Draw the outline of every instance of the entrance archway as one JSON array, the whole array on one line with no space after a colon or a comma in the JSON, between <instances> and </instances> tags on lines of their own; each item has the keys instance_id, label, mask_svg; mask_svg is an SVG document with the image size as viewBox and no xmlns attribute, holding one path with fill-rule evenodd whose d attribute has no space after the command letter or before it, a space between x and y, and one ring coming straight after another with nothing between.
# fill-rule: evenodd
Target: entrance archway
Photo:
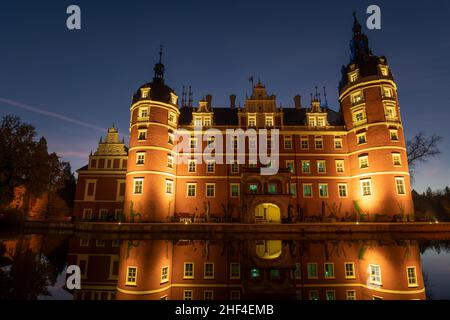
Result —
<instances>
[{"instance_id":1,"label":"entrance archway","mask_svg":"<svg viewBox=\"0 0 450 320\"><path fill-rule=\"evenodd\" d=\"M255 207L255 222L258 223L281 223L281 212L280 208L276 205L271 203L263 203Z\"/></svg>"}]
</instances>

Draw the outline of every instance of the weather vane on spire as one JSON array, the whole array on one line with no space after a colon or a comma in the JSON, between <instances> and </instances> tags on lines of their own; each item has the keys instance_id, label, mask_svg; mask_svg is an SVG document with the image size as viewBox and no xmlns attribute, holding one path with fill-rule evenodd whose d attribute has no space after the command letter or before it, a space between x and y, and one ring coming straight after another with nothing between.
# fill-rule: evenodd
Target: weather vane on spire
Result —
<instances>
[{"instance_id":1,"label":"weather vane on spire","mask_svg":"<svg viewBox=\"0 0 450 320\"><path fill-rule=\"evenodd\" d=\"M164 45L160 44L159 59L159 63L162 63L163 46Z\"/></svg>"}]
</instances>

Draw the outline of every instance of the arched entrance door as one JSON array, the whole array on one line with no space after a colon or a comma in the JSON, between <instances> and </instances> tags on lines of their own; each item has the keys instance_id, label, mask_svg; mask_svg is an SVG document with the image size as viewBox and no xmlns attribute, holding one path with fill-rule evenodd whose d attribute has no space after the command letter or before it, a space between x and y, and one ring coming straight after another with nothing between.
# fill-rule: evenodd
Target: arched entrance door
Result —
<instances>
[{"instance_id":1,"label":"arched entrance door","mask_svg":"<svg viewBox=\"0 0 450 320\"><path fill-rule=\"evenodd\" d=\"M255 222L258 223L281 223L281 214L280 209L277 205L269 203L265 203L258 205L255 209Z\"/></svg>"}]
</instances>

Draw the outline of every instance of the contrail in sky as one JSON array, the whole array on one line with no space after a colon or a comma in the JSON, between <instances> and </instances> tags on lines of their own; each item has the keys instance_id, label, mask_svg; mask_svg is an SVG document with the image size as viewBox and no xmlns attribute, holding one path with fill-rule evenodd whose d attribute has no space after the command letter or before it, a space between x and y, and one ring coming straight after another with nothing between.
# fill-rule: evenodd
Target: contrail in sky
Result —
<instances>
[{"instance_id":1,"label":"contrail in sky","mask_svg":"<svg viewBox=\"0 0 450 320\"><path fill-rule=\"evenodd\" d=\"M99 131L106 133L107 129L88 123L75 119L56 113L48 111L35 107L15 101L8 99L0 97L0 102L5 104L23 109L37 113L51 117L64 121L81 126Z\"/></svg>"}]
</instances>

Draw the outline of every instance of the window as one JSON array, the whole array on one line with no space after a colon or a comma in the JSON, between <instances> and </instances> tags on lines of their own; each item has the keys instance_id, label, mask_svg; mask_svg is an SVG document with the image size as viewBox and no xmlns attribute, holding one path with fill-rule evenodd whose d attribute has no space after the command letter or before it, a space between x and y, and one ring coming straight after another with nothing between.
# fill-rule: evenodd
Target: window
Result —
<instances>
[{"instance_id":1,"label":"window","mask_svg":"<svg viewBox=\"0 0 450 320\"><path fill-rule=\"evenodd\" d=\"M255 183L251 183L253 184L249 184L248 189L249 192L252 193L257 193L258 191L258 185Z\"/></svg>"},{"instance_id":2,"label":"window","mask_svg":"<svg viewBox=\"0 0 450 320\"><path fill-rule=\"evenodd\" d=\"M87 180L86 179L84 200L95 200L96 184L96 180Z\"/></svg>"},{"instance_id":3,"label":"window","mask_svg":"<svg viewBox=\"0 0 450 320\"><path fill-rule=\"evenodd\" d=\"M359 163L359 168L361 169L368 168L369 166L369 161L367 153L366 155L362 155L358 157Z\"/></svg>"},{"instance_id":4,"label":"window","mask_svg":"<svg viewBox=\"0 0 450 320\"><path fill-rule=\"evenodd\" d=\"M386 106L385 109L385 115L387 120L395 120L396 118L396 114L395 107L393 106Z\"/></svg>"},{"instance_id":5,"label":"window","mask_svg":"<svg viewBox=\"0 0 450 320\"><path fill-rule=\"evenodd\" d=\"M206 197L211 198L215 197L215 183L207 183L206 186Z\"/></svg>"},{"instance_id":6,"label":"window","mask_svg":"<svg viewBox=\"0 0 450 320\"><path fill-rule=\"evenodd\" d=\"M166 180L166 186L165 191L166 189L166 194L172 194L173 192L173 181L171 180Z\"/></svg>"},{"instance_id":7,"label":"window","mask_svg":"<svg viewBox=\"0 0 450 320\"><path fill-rule=\"evenodd\" d=\"M108 209L100 209L99 212L99 220L106 220L108 216Z\"/></svg>"},{"instance_id":8,"label":"window","mask_svg":"<svg viewBox=\"0 0 450 320\"><path fill-rule=\"evenodd\" d=\"M239 171L239 166L237 162L234 162L231 166L231 172L234 173L238 173Z\"/></svg>"},{"instance_id":9,"label":"window","mask_svg":"<svg viewBox=\"0 0 450 320\"><path fill-rule=\"evenodd\" d=\"M350 82L354 83L352 82L355 82L358 78L358 70L353 71L355 72L349 73L349 75L348 75Z\"/></svg>"},{"instance_id":10,"label":"window","mask_svg":"<svg viewBox=\"0 0 450 320\"><path fill-rule=\"evenodd\" d=\"M310 290L309 293L309 299L312 300L319 300L319 292L316 290Z\"/></svg>"},{"instance_id":11,"label":"window","mask_svg":"<svg viewBox=\"0 0 450 320\"><path fill-rule=\"evenodd\" d=\"M169 278L169 268L168 266L161 268L161 283L163 283L168 282Z\"/></svg>"},{"instance_id":12,"label":"window","mask_svg":"<svg viewBox=\"0 0 450 320\"><path fill-rule=\"evenodd\" d=\"M196 160L188 160L188 172L191 173L195 173L196 171Z\"/></svg>"},{"instance_id":13,"label":"window","mask_svg":"<svg viewBox=\"0 0 450 320\"><path fill-rule=\"evenodd\" d=\"M317 172L320 173L326 173L326 165L325 160L318 160L317 163Z\"/></svg>"},{"instance_id":14,"label":"window","mask_svg":"<svg viewBox=\"0 0 450 320\"><path fill-rule=\"evenodd\" d=\"M356 300L356 291L354 290L347 290L346 293L346 299L349 300Z\"/></svg>"},{"instance_id":15,"label":"window","mask_svg":"<svg viewBox=\"0 0 450 320\"><path fill-rule=\"evenodd\" d=\"M364 101L364 97L362 91L359 91L359 92L352 94L351 99L352 103L355 105L361 103L365 102Z\"/></svg>"},{"instance_id":16,"label":"window","mask_svg":"<svg viewBox=\"0 0 450 320\"><path fill-rule=\"evenodd\" d=\"M92 209L85 209L87 208L83 209L83 213L82 218L84 220L92 220L93 216L93 212Z\"/></svg>"},{"instance_id":17,"label":"window","mask_svg":"<svg viewBox=\"0 0 450 320\"><path fill-rule=\"evenodd\" d=\"M138 130L138 140L141 141L146 140L147 136L147 129L141 129L143 130Z\"/></svg>"},{"instance_id":18,"label":"window","mask_svg":"<svg viewBox=\"0 0 450 320\"><path fill-rule=\"evenodd\" d=\"M207 279L213 279L214 277L214 264L212 263L205 263L204 266L204 278Z\"/></svg>"},{"instance_id":19,"label":"window","mask_svg":"<svg viewBox=\"0 0 450 320\"><path fill-rule=\"evenodd\" d=\"M143 98L147 98L150 91L150 88L141 88L141 97Z\"/></svg>"},{"instance_id":20,"label":"window","mask_svg":"<svg viewBox=\"0 0 450 320\"><path fill-rule=\"evenodd\" d=\"M297 196L297 192L296 183L290 183L290 192L291 196L295 197Z\"/></svg>"},{"instance_id":21,"label":"window","mask_svg":"<svg viewBox=\"0 0 450 320\"><path fill-rule=\"evenodd\" d=\"M236 148L234 149L238 148L238 140L239 142L238 137L234 136L236 137L233 137L233 148Z\"/></svg>"},{"instance_id":22,"label":"window","mask_svg":"<svg viewBox=\"0 0 450 320\"><path fill-rule=\"evenodd\" d=\"M384 66L380 66L380 71L382 76L388 76L388 67Z\"/></svg>"},{"instance_id":23,"label":"window","mask_svg":"<svg viewBox=\"0 0 450 320\"><path fill-rule=\"evenodd\" d=\"M335 160L336 172L339 173L344 173L344 160Z\"/></svg>"},{"instance_id":24,"label":"window","mask_svg":"<svg viewBox=\"0 0 450 320\"><path fill-rule=\"evenodd\" d=\"M361 185L361 190L362 196L368 196L372 195L371 180L369 179L365 179L360 181Z\"/></svg>"},{"instance_id":25,"label":"window","mask_svg":"<svg viewBox=\"0 0 450 320\"><path fill-rule=\"evenodd\" d=\"M168 166L169 168L173 168L174 166L174 158L173 156L169 154L168 157Z\"/></svg>"},{"instance_id":26,"label":"window","mask_svg":"<svg viewBox=\"0 0 450 320\"><path fill-rule=\"evenodd\" d=\"M256 279L260 277L261 275L261 274L260 270L256 268L252 268L250 271L250 275L252 279Z\"/></svg>"},{"instance_id":27,"label":"window","mask_svg":"<svg viewBox=\"0 0 450 320\"><path fill-rule=\"evenodd\" d=\"M322 117L318 117L317 120L317 126L320 127L324 127L325 125L325 119Z\"/></svg>"},{"instance_id":28,"label":"window","mask_svg":"<svg viewBox=\"0 0 450 320\"><path fill-rule=\"evenodd\" d=\"M239 197L240 193L240 184L236 183L231 183L233 184L230 184L231 193L231 197L235 198L238 197Z\"/></svg>"},{"instance_id":29,"label":"window","mask_svg":"<svg viewBox=\"0 0 450 320\"><path fill-rule=\"evenodd\" d=\"M313 196L312 191L312 184L303 184L303 194L304 198L311 198Z\"/></svg>"},{"instance_id":30,"label":"window","mask_svg":"<svg viewBox=\"0 0 450 320\"><path fill-rule=\"evenodd\" d=\"M317 279L318 277L317 267L317 263L308 263L307 266L307 271L308 279Z\"/></svg>"},{"instance_id":31,"label":"window","mask_svg":"<svg viewBox=\"0 0 450 320\"><path fill-rule=\"evenodd\" d=\"M214 173L215 171L215 161L208 161L207 164L207 173Z\"/></svg>"},{"instance_id":32,"label":"window","mask_svg":"<svg viewBox=\"0 0 450 320\"><path fill-rule=\"evenodd\" d=\"M117 220L115 221L122 220L123 216L123 210L121 209L117 209L115 210L115 214L114 219Z\"/></svg>"},{"instance_id":33,"label":"window","mask_svg":"<svg viewBox=\"0 0 450 320\"><path fill-rule=\"evenodd\" d=\"M341 183L339 184L338 185L338 189L339 197L342 198L346 198L348 195L347 188L347 184Z\"/></svg>"},{"instance_id":34,"label":"window","mask_svg":"<svg viewBox=\"0 0 450 320\"><path fill-rule=\"evenodd\" d=\"M407 273L408 287L417 287L418 285L417 275L415 266L411 266L407 267Z\"/></svg>"},{"instance_id":35,"label":"window","mask_svg":"<svg viewBox=\"0 0 450 320\"><path fill-rule=\"evenodd\" d=\"M248 118L248 127L255 127L256 125L256 116L255 114L251 115L249 113Z\"/></svg>"},{"instance_id":36,"label":"window","mask_svg":"<svg viewBox=\"0 0 450 320\"><path fill-rule=\"evenodd\" d=\"M191 290L184 290L183 293L183 300L193 300L193 291Z\"/></svg>"},{"instance_id":37,"label":"window","mask_svg":"<svg viewBox=\"0 0 450 320\"><path fill-rule=\"evenodd\" d=\"M277 192L277 184L273 183L269 183L268 186L268 193L271 194L276 194Z\"/></svg>"},{"instance_id":38,"label":"window","mask_svg":"<svg viewBox=\"0 0 450 320\"><path fill-rule=\"evenodd\" d=\"M319 184L319 197L322 198L327 198L328 196L328 184Z\"/></svg>"},{"instance_id":39,"label":"window","mask_svg":"<svg viewBox=\"0 0 450 320\"><path fill-rule=\"evenodd\" d=\"M274 119L273 115L266 115L265 118L265 126L268 127L273 127L274 123Z\"/></svg>"},{"instance_id":40,"label":"window","mask_svg":"<svg viewBox=\"0 0 450 320\"><path fill-rule=\"evenodd\" d=\"M348 262L344 264L345 268L345 278L348 279L355 279L355 267L354 263L350 262Z\"/></svg>"},{"instance_id":41,"label":"window","mask_svg":"<svg viewBox=\"0 0 450 320\"><path fill-rule=\"evenodd\" d=\"M85 247L89 246L89 239L80 239L80 245L81 247Z\"/></svg>"},{"instance_id":42,"label":"window","mask_svg":"<svg viewBox=\"0 0 450 320\"><path fill-rule=\"evenodd\" d=\"M133 183L133 194L138 195L142 195L143 193L143 183L144 179L142 178L134 178Z\"/></svg>"},{"instance_id":43,"label":"window","mask_svg":"<svg viewBox=\"0 0 450 320\"><path fill-rule=\"evenodd\" d=\"M295 173L295 169L294 162L293 160L286 160L286 166L289 170L291 173Z\"/></svg>"},{"instance_id":44,"label":"window","mask_svg":"<svg viewBox=\"0 0 450 320\"><path fill-rule=\"evenodd\" d=\"M396 177L395 180L396 186L396 190L398 195L404 195L406 194L405 187L405 182L403 177Z\"/></svg>"},{"instance_id":45,"label":"window","mask_svg":"<svg viewBox=\"0 0 450 320\"><path fill-rule=\"evenodd\" d=\"M301 267L300 263L295 263L294 278L297 279L301 279Z\"/></svg>"},{"instance_id":46,"label":"window","mask_svg":"<svg viewBox=\"0 0 450 320\"><path fill-rule=\"evenodd\" d=\"M168 123L171 124L175 124L176 120L175 122L176 117L175 119L175 114L171 112L169 112L168 117Z\"/></svg>"},{"instance_id":47,"label":"window","mask_svg":"<svg viewBox=\"0 0 450 320\"><path fill-rule=\"evenodd\" d=\"M230 279L240 279L240 263L231 263L230 266Z\"/></svg>"},{"instance_id":48,"label":"window","mask_svg":"<svg viewBox=\"0 0 450 320\"><path fill-rule=\"evenodd\" d=\"M139 165L144 165L145 159L145 152L138 152L136 155L136 164Z\"/></svg>"},{"instance_id":49,"label":"window","mask_svg":"<svg viewBox=\"0 0 450 320\"><path fill-rule=\"evenodd\" d=\"M308 137L302 137L301 140L301 149L304 150L305 150L309 149L309 141Z\"/></svg>"},{"instance_id":50,"label":"window","mask_svg":"<svg viewBox=\"0 0 450 320\"><path fill-rule=\"evenodd\" d=\"M326 300L336 300L335 291L336 290L327 290L326 293Z\"/></svg>"},{"instance_id":51,"label":"window","mask_svg":"<svg viewBox=\"0 0 450 320\"><path fill-rule=\"evenodd\" d=\"M398 134L398 130L390 130L390 137L392 141L398 141L399 139Z\"/></svg>"},{"instance_id":52,"label":"window","mask_svg":"<svg viewBox=\"0 0 450 320\"><path fill-rule=\"evenodd\" d=\"M342 138L335 138L334 141L334 145L335 149L337 149L338 150L343 148L343 145Z\"/></svg>"},{"instance_id":53,"label":"window","mask_svg":"<svg viewBox=\"0 0 450 320\"><path fill-rule=\"evenodd\" d=\"M194 118L194 126L199 127L203 126L202 125L202 118L197 116Z\"/></svg>"},{"instance_id":54,"label":"window","mask_svg":"<svg viewBox=\"0 0 450 320\"><path fill-rule=\"evenodd\" d=\"M168 132L168 143L173 145L174 143L174 134L172 132Z\"/></svg>"},{"instance_id":55,"label":"window","mask_svg":"<svg viewBox=\"0 0 450 320\"><path fill-rule=\"evenodd\" d=\"M354 125L357 125L362 123L366 121L366 118L365 113L363 109L360 109L353 112L353 119Z\"/></svg>"},{"instance_id":56,"label":"window","mask_svg":"<svg viewBox=\"0 0 450 320\"><path fill-rule=\"evenodd\" d=\"M316 136L315 141L315 149L319 150L323 149L323 139L321 138L317 138Z\"/></svg>"},{"instance_id":57,"label":"window","mask_svg":"<svg viewBox=\"0 0 450 320\"><path fill-rule=\"evenodd\" d=\"M310 161L308 160L303 160L301 161L302 167L302 173L307 173L308 175L311 171L310 166Z\"/></svg>"},{"instance_id":58,"label":"window","mask_svg":"<svg viewBox=\"0 0 450 320\"><path fill-rule=\"evenodd\" d=\"M137 283L137 267L134 267L130 266L128 267L127 268L126 285L136 285Z\"/></svg>"},{"instance_id":59,"label":"window","mask_svg":"<svg viewBox=\"0 0 450 320\"><path fill-rule=\"evenodd\" d=\"M204 300L213 300L213 291L211 290L204 290Z\"/></svg>"},{"instance_id":60,"label":"window","mask_svg":"<svg viewBox=\"0 0 450 320\"><path fill-rule=\"evenodd\" d=\"M195 138L190 138L190 148L192 149L196 149L197 145L197 139Z\"/></svg>"},{"instance_id":61,"label":"window","mask_svg":"<svg viewBox=\"0 0 450 320\"><path fill-rule=\"evenodd\" d=\"M148 118L149 114L148 113L148 109L147 107L143 107L139 109L139 118Z\"/></svg>"},{"instance_id":62,"label":"window","mask_svg":"<svg viewBox=\"0 0 450 320\"><path fill-rule=\"evenodd\" d=\"M204 117L203 121L203 125L206 126L211 126L211 118L209 115L208 117Z\"/></svg>"},{"instance_id":63,"label":"window","mask_svg":"<svg viewBox=\"0 0 450 320\"><path fill-rule=\"evenodd\" d=\"M360 133L362 134L358 134L357 137L357 143L358 145L365 144L367 142L366 137L366 133Z\"/></svg>"},{"instance_id":64,"label":"window","mask_svg":"<svg viewBox=\"0 0 450 320\"><path fill-rule=\"evenodd\" d=\"M230 293L230 300L240 300L240 291L236 290L232 290Z\"/></svg>"},{"instance_id":65,"label":"window","mask_svg":"<svg viewBox=\"0 0 450 320\"><path fill-rule=\"evenodd\" d=\"M391 98L393 97L393 93L391 88L385 87L383 87L382 90L382 96L385 98Z\"/></svg>"},{"instance_id":66,"label":"window","mask_svg":"<svg viewBox=\"0 0 450 320\"><path fill-rule=\"evenodd\" d=\"M284 136L284 148L287 149L292 149L292 137L290 136Z\"/></svg>"},{"instance_id":67,"label":"window","mask_svg":"<svg viewBox=\"0 0 450 320\"><path fill-rule=\"evenodd\" d=\"M188 183L187 186L187 197L196 197L196 184L194 183Z\"/></svg>"},{"instance_id":68,"label":"window","mask_svg":"<svg viewBox=\"0 0 450 320\"><path fill-rule=\"evenodd\" d=\"M393 165L396 166L400 166L402 165L401 161L401 157L400 153L392 153L392 157Z\"/></svg>"},{"instance_id":69,"label":"window","mask_svg":"<svg viewBox=\"0 0 450 320\"><path fill-rule=\"evenodd\" d=\"M192 263L184 263L184 274L183 278L186 279L194 279L194 264Z\"/></svg>"},{"instance_id":70,"label":"window","mask_svg":"<svg viewBox=\"0 0 450 320\"><path fill-rule=\"evenodd\" d=\"M369 269L370 283L372 284L379 285L383 284L381 282L381 270L379 265L375 265L371 264L369 265Z\"/></svg>"},{"instance_id":71,"label":"window","mask_svg":"<svg viewBox=\"0 0 450 320\"><path fill-rule=\"evenodd\" d=\"M335 277L334 272L334 264L332 263L325 263L324 266L324 277L327 279L331 279Z\"/></svg>"}]
</instances>

